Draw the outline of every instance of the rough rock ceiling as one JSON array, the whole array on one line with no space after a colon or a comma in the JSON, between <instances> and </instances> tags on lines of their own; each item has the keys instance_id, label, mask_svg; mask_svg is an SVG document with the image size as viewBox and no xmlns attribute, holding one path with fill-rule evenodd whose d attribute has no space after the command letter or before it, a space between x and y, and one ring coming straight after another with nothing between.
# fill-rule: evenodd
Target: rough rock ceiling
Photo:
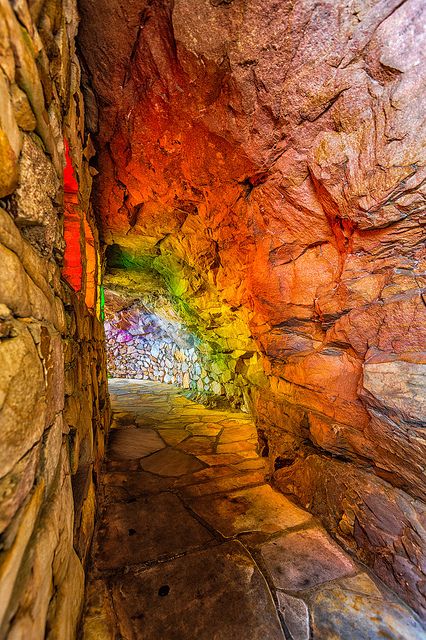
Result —
<instances>
[{"instance_id":1,"label":"rough rock ceiling","mask_svg":"<svg viewBox=\"0 0 426 640\"><path fill-rule=\"evenodd\" d=\"M425 576L419 568L425 532L413 524L424 511L424 459L426 292L424 102L426 5L420 0L315 1L169 0L81 0L80 46L86 69L87 126L97 138L99 175L95 200L105 237L133 280L140 271L159 274L187 324L197 324L207 341L236 359L258 352L256 367L238 366L238 383L251 382L248 393L277 469L276 482L324 517L329 528L420 611Z\"/></svg>"}]
</instances>

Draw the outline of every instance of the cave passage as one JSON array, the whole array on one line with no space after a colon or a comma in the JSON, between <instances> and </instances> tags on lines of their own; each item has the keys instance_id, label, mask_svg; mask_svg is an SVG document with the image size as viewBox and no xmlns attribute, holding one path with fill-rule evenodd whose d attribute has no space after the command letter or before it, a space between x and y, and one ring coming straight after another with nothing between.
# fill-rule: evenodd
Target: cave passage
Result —
<instances>
[{"instance_id":1,"label":"cave passage","mask_svg":"<svg viewBox=\"0 0 426 640\"><path fill-rule=\"evenodd\" d=\"M0 0L0 640L326 640L426 640L426 127L426 2L417 0Z\"/></svg>"}]
</instances>

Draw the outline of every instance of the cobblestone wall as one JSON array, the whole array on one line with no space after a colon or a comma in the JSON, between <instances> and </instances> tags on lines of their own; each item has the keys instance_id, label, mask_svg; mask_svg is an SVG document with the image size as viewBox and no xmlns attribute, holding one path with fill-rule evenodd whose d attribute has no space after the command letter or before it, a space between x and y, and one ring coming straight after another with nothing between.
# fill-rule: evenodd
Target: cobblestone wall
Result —
<instances>
[{"instance_id":1,"label":"cobblestone wall","mask_svg":"<svg viewBox=\"0 0 426 640\"><path fill-rule=\"evenodd\" d=\"M199 341L176 322L170 322L141 308L136 305L116 313L105 325L109 374L113 377L123 377L162 382L201 392L214 393L220 395L222 391L222 385L209 370L208 358L198 348Z\"/></svg>"},{"instance_id":2,"label":"cobblestone wall","mask_svg":"<svg viewBox=\"0 0 426 640\"><path fill-rule=\"evenodd\" d=\"M70 639L76 636L84 589L84 569L93 527L95 508L94 486L109 416L102 324L98 321L95 304L91 310L85 304L86 291L96 288L98 275L86 270L84 224L77 225L78 242L81 246L81 284L75 292L61 277L65 249L64 228L63 173L65 165L64 136L69 140L75 176L79 187L75 202L93 232L95 249L99 246L89 207L91 176L88 161L92 153L90 141L84 134L84 109L79 88L80 70L73 46L78 20L74 2L0 1L0 441L0 639Z\"/></svg>"}]
</instances>

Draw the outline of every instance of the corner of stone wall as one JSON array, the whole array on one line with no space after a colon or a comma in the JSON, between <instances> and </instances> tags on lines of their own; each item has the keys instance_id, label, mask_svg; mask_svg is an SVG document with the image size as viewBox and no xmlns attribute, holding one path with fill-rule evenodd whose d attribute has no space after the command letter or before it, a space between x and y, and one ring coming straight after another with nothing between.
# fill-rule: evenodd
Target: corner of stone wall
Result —
<instances>
[{"instance_id":1,"label":"corner of stone wall","mask_svg":"<svg viewBox=\"0 0 426 640\"><path fill-rule=\"evenodd\" d=\"M73 45L79 19L74 2L0 2L0 442L0 638L74 639L82 605L84 590L84 569L94 525L96 478L104 450L104 439L109 423L109 413L103 328L95 309L85 306L84 287L77 293L61 278L64 250L64 200L63 196L64 136L69 140L79 186L79 201L94 232L94 250L98 252L98 240L89 208L91 178L88 160L94 151L84 132L84 111L79 85L81 73Z\"/></svg>"}]
</instances>

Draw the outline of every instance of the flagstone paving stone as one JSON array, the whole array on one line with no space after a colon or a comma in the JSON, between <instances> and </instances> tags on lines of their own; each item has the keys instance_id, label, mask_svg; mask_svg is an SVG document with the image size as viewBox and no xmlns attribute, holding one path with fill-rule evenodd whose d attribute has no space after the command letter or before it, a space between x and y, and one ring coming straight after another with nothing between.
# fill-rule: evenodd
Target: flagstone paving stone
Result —
<instances>
[{"instance_id":1,"label":"flagstone paving stone","mask_svg":"<svg viewBox=\"0 0 426 640\"><path fill-rule=\"evenodd\" d=\"M249 442L245 441L238 441L234 442L225 444L219 444L217 447L217 453L231 453L243 451L244 452L251 451L255 451L255 445Z\"/></svg>"},{"instance_id":2,"label":"flagstone paving stone","mask_svg":"<svg viewBox=\"0 0 426 640\"><path fill-rule=\"evenodd\" d=\"M112 592L115 609L118 613L119 628L123 636L148 640L281 640L285 638L273 600L263 576L241 544L235 541L191 554L151 568L143 572L134 572L113 581Z\"/></svg>"},{"instance_id":3,"label":"flagstone paving stone","mask_svg":"<svg viewBox=\"0 0 426 640\"><path fill-rule=\"evenodd\" d=\"M267 484L263 484L263 486L245 489L221 496L216 496L197 499L191 503L191 508L204 520L226 537L231 537L243 532L254 531L261 531L267 533L277 533L306 523L313 519L310 514L294 505L282 495L274 490Z\"/></svg>"},{"instance_id":4,"label":"flagstone paving stone","mask_svg":"<svg viewBox=\"0 0 426 640\"><path fill-rule=\"evenodd\" d=\"M262 547L262 557L276 587L293 591L300 591L355 572L356 566L337 544L331 540L319 526L314 528L285 535L275 539Z\"/></svg>"},{"instance_id":5,"label":"flagstone paving stone","mask_svg":"<svg viewBox=\"0 0 426 640\"><path fill-rule=\"evenodd\" d=\"M110 436L109 445L108 458L116 460L122 460L127 459L129 460L142 458L162 449L166 446L163 440L157 432L151 429L143 430L133 427L127 428L119 428L112 431Z\"/></svg>"},{"instance_id":6,"label":"flagstone paving stone","mask_svg":"<svg viewBox=\"0 0 426 640\"><path fill-rule=\"evenodd\" d=\"M217 424L197 422L198 423L189 424L186 428L187 431L191 432L193 436L202 435L216 436L223 430L222 426Z\"/></svg>"},{"instance_id":7,"label":"flagstone paving stone","mask_svg":"<svg viewBox=\"0 0 426 640\"><path fill-rule=\"evenodd\" d=\"M179 476L202 469L205 465L201 462L197 458L182 451L173 449L165 449L148 457L141 461L141 465L143 469L152 473L162 476Z\"/></svg>"},{"instance_id":8,"label":"flagstone paving stone","mask_svg":"<svg viewBox=\"0 0 426 640\"><path fill-rule=\"evenodd\" d=\"M265 473L258 471L250 471L245 473L211 480L211 481L204 483L192 485L187 487L181 492L184 497L195 497L227 492L247 486L264 483L265 479Z\"/></svg>"},{"instance_id":9,"label":"flagstone paving stone","mask_svg":"<svg viewBox=\"0 0 426 640\"><path fill-rule=\"evenodd\" d=\"M184 441L177 445L178 449L195 455L202 454L209 454L214 452L214 439L207 436L195 436L184 440Z\"/></svg>"},{"instance_id":10,"label":"flagstone paving stone","mask_svg":"<svg viewBox=\"0 0 426 640\"><path fill-rule=\"evenodd\" d=\"M320 524L310 515L267 484L269 463L256 453L257 440L255 426L247 414L207 408L186 398L183 391L169 385L120 379L110 381L114 414L106 459L98 493L99 513L95 534L82 628L81 640L349 640L426 640L420 621L402 602L330 539Z\"/></svg>"},{"instance_id":11,"label":"flagstone paving stone","mask_svg":"<svg viewBox=\"0 0 426 640\"><path fill-rule=\"evenodd\" d=\"M100 569L107 570L155 561L165 557L171 557L203 545L213 539L211 533L189 514L178 497L167 492L158 495L142 497L131 503L117 503L109 505L102 515L99 530L100 534L97 539L97 562Z\"/></svg>"},{"instance_id":12,"label":"flagstone paving stone","mask_svg":"<svg viewBox=\"0 0 426 640\"><path fill-rule=\"evenodd\" d=\"M217 466L233 464L238 463L243 461L243 457L239 454L230 453L232 454L221 454L203 455L199 455L198 458L206 464L212 466Z\"/></svg>"},{"instance_id":13,"label":"flagstone paving stone","mask_svg":"<svg viewBox=\"0 0 426 640\"><path fill-rule=\"evenodd\" d=\"M168 445L174 446L180 443L184 440L189 437L190 434L186 431L181 429L171 428L173 429L167 429L159 428L158 431L162 439Z\"/></svg>"}]
</instances>

